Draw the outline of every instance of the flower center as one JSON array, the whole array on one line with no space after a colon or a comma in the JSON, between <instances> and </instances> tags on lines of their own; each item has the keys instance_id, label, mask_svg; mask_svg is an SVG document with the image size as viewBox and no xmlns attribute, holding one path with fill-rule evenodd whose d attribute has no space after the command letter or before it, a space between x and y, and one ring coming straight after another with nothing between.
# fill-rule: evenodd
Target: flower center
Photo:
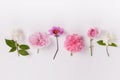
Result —
<instances>
[{"instance_id":1,"label":"flower center","mask_svg":"<svg viewBox=\"0 0 120 80\"><path fill-rule=\"evenodd\" d=\"M54 34L58 34L59 32L59 30L54 30L53 32Z\"/></svg>"}]
</instances>

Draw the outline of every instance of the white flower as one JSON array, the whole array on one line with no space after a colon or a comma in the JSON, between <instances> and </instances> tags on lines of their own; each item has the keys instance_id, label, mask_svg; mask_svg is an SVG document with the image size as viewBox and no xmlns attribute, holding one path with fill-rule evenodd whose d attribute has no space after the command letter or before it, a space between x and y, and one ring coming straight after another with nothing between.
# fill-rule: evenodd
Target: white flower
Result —
<instances>
[{"instance_id":1,"label":"white flower","mask_svg":"<svg viewBox=\"0 0 120 80\"><path fill-rule=\"evenodd\" d=\"M108 45L112 43L112 42L116 40L116 38L114 34L110 33L108 33L106 32L104 36L103 42L107 44L105 45Z\"/></svg>"},{"instance_id":2,"label":"white flower","mask_svg":"<svg viewBox=\"0 0 120 80\"><path fill-rule=\"evenodd\" d=\"M24 33L22 29L13 29L12 32L12 39L16 41L22 41L24 38Z\"/></svg>"}]
</instances>

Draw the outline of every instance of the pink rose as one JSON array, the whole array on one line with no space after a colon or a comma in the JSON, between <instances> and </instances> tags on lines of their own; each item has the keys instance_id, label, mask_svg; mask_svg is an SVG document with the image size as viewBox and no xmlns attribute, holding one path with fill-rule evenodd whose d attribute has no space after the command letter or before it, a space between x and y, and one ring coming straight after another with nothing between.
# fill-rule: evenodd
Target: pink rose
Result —
<instances>
[{"instance_id":1,"label":"pink rose","mask_svg":"<svg viewBox=\"0 0 120 80\"><path fill-rule=\"evenodd\" d=\"M88 31L88 36L92 39L98 36L99 32L97 28L90 28Z\"/></svg>"},{"instance_id":2,"label":"pink rose","mask_svg":"<svg viewBox=\"0 0 120 80\"><path fill-rule=\"evenodd\" d=\"M99 32L97 28L90 28L88 31L88 37L90 37L90 48L89 46L90 50L91 56L93 55L93 44L92 43L94 38L96 38L98 36Z\"/></svg>"}]
</instances>

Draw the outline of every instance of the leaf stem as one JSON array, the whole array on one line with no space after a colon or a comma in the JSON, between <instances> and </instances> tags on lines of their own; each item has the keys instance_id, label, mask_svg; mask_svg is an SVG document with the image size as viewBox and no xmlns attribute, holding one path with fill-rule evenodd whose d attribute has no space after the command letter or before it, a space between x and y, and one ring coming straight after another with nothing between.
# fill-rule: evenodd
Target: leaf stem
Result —
<instances>
[{"instance_id":1,"label":"leaf stem","mask_svg":"<svg viewBox=\"0 0 120 80\"><path fill-rule=\"evenodd\" d=\"M56 37L57 47L57 49L54 55L53 60L55 59L59 49L58 38L59 37Z\"/></svg>"}]
</instances>

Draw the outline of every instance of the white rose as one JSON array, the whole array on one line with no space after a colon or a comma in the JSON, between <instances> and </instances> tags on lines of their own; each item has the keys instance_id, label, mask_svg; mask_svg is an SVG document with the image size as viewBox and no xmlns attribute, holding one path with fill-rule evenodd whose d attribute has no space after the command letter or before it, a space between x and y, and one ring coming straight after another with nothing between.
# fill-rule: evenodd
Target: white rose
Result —
<instances>
[{"instance_id":1,"label":"white rose","mask_svg":"<svg viewBox=\"0 0 120 80\"><path fill-rule=\"evenodd\" d=\"M116 38L114 34L110 33L105 33L104 37L103 42L107 44L105 45L108 45L112 43L112 42L116 40Z\"/></svg>"},{"instance_id":2,"label":"white rose","mask_svg":"<svg viewBox=\"0 0 120 80\"><path fill-rule=\"evenodd\" d=\"M22 41L24 38L24 33L22 29L13 29L12 32L12 39L16 41Z\"/></svg>"}]
</instances>

